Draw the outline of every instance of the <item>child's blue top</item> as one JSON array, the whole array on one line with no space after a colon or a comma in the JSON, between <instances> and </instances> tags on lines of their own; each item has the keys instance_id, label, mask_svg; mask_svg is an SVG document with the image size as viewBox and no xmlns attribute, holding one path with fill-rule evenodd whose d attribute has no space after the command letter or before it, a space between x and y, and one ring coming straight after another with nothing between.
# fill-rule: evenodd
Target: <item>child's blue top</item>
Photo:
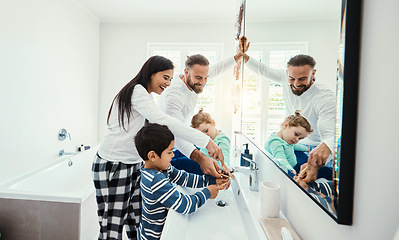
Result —
<instances>
[{"instance_id":1,"label":"child's blue top","mask_svg":"<svg viewBox=\"0 0 399 240\"><path fill-rule=\"evenodd\" d=\"M222 149L222 151L224 158L224 162L227 167L230 167L230 157L229 153L230 149L230 140L225 133L221 132L212 140ZM208 158L209 156L208 151L206 148L202 148L200 151L206 155ZM217 161L219 165L220 168L222 168L221 163L218 161Z\"/></svg>"},{"instance_id":2,"label":"child's blue top","mask_svg":"<svg viewBox=\"0 0 399 240\"><path fill-rule=\"evenodd\" d=\"M265 150L269 152L274 158L275 161L280 167L285 168L292 171L297 163L297 160L294 151L308 151L307 147L301 144L295 144L291 145L289 144L281 138L274 133L272 133L269 137L264 146Z\"/></svg>"}]
</instances>

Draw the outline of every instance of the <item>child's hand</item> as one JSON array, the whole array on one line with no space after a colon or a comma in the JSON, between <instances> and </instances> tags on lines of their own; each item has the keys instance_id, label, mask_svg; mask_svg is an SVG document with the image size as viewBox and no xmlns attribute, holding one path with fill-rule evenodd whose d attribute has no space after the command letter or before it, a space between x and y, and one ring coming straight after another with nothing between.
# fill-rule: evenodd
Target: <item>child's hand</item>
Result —
<instances>
[{"instance_id":1,"label":"child's hand","mask_svg":"<svg viewBox=\"0 0 399 240\"><path fill-rule=\"evenodd\" d=\"M299 178L298 177L295 181L303 188L306 190L308 190L309 187L307 183L301 179Z\"/></svg>"},{"instance_id":2,"label":"child's hand","mask_svg":"<svg viewBox=\"0 0 399 240\"><path fill-rule=\"evenodd\" d=\"M230 185L230 178L226 177L227 178L217 179L216 180L216 185L223 185L224 189L228 189Z\"/></svg>"},{"instance_id":3,"label":"child's hand","mask_svg":"<svg viewBox=\"0 0 399 240\"><path fill-rule=\"evenodd\" d=\"M222 185L211 185L207 186L207 189L210 191L211 195L210 199L215 199L217 197L219 190L221 190L225 187Z\"/></svg>"}]
</instances>

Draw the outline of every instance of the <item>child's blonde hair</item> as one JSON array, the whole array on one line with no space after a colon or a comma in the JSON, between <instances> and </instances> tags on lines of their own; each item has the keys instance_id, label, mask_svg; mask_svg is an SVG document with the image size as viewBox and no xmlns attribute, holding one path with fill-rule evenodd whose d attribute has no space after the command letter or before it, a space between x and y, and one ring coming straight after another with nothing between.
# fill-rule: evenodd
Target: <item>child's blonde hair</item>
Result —
<instances>
[{"instance_id":1,"label":"child's blonde hair","mask_svg":"<svg viewBox=\"0 0 399 240\"><path fill-rule=\"evenodd\" d=\"M209 113L203 112L203 111L202 107L197 114L193 116L191 123L191 127L196 128L200 125L205 122L210 124L214 121L212 117Z\"/></svg>"},{"instance_id":2,"label":"child's blonde hair","mask_svg":"<svg viewBox=\"0 0 399 240\"><path fill-rule=\"evenodd\" d=\"M313 129L312 129L310 124L305 117L304 117L300 114L300 110L296 110L294 115L287 116L283 124L286 122L287 122L290 127L294 127L301 126L309 133L313 132Z\"/></svg>"}]
</instances>

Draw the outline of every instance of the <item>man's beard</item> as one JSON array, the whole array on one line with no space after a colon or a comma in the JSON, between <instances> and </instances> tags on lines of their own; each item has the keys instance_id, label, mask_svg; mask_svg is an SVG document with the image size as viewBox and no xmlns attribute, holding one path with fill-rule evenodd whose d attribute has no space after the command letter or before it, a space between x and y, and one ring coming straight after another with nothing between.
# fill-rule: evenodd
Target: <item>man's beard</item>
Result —
<instances>
[{"instance_id":1,"label":"man's beard","mask_svg":"<svg viewBox=\"0 0 399 240\"><path fill-rule=\"evenodd\" d=\"M300 89L294 89L294 88L293 84L290 84L291 89L294 95L301 96L304 92L310 88L314 80L312 78L312 82L311 80L308 85L301 85L298 87L303 87L303 88L299 90Z\"/></svg>"},{"instance_id":2,"label":"man's beard","mask_svg":"<svg viewBox=\"0 0 399 240\"><path fill-rule=\"evenodd\" d=\"M189 74L187 77L187 83L190 88L196 93L198 93L196 94L202 93L203 89L204 86L203 85L201 89L197 89L196 86L201 86L201 84L194 84L191 82L191 78Z\"/></svg>"}]
</instances>

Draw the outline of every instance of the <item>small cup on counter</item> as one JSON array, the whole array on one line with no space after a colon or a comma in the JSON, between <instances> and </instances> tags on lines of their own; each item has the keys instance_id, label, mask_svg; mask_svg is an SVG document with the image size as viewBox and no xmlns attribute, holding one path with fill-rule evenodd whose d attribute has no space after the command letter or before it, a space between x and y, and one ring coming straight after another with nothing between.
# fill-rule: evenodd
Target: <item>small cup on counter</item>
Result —
<instances>
[{"instance_id":1,"label":"small cup on counter","mask_svg":"<svg viewBox=\"0 0 399 240\"><path fill-rule=\"evenodd\" d=\"M280 185L277 184L272 182L262 182L261 185L261 216L264 218L278 218L280 214Z\"/></svg>"}]
</instances>

